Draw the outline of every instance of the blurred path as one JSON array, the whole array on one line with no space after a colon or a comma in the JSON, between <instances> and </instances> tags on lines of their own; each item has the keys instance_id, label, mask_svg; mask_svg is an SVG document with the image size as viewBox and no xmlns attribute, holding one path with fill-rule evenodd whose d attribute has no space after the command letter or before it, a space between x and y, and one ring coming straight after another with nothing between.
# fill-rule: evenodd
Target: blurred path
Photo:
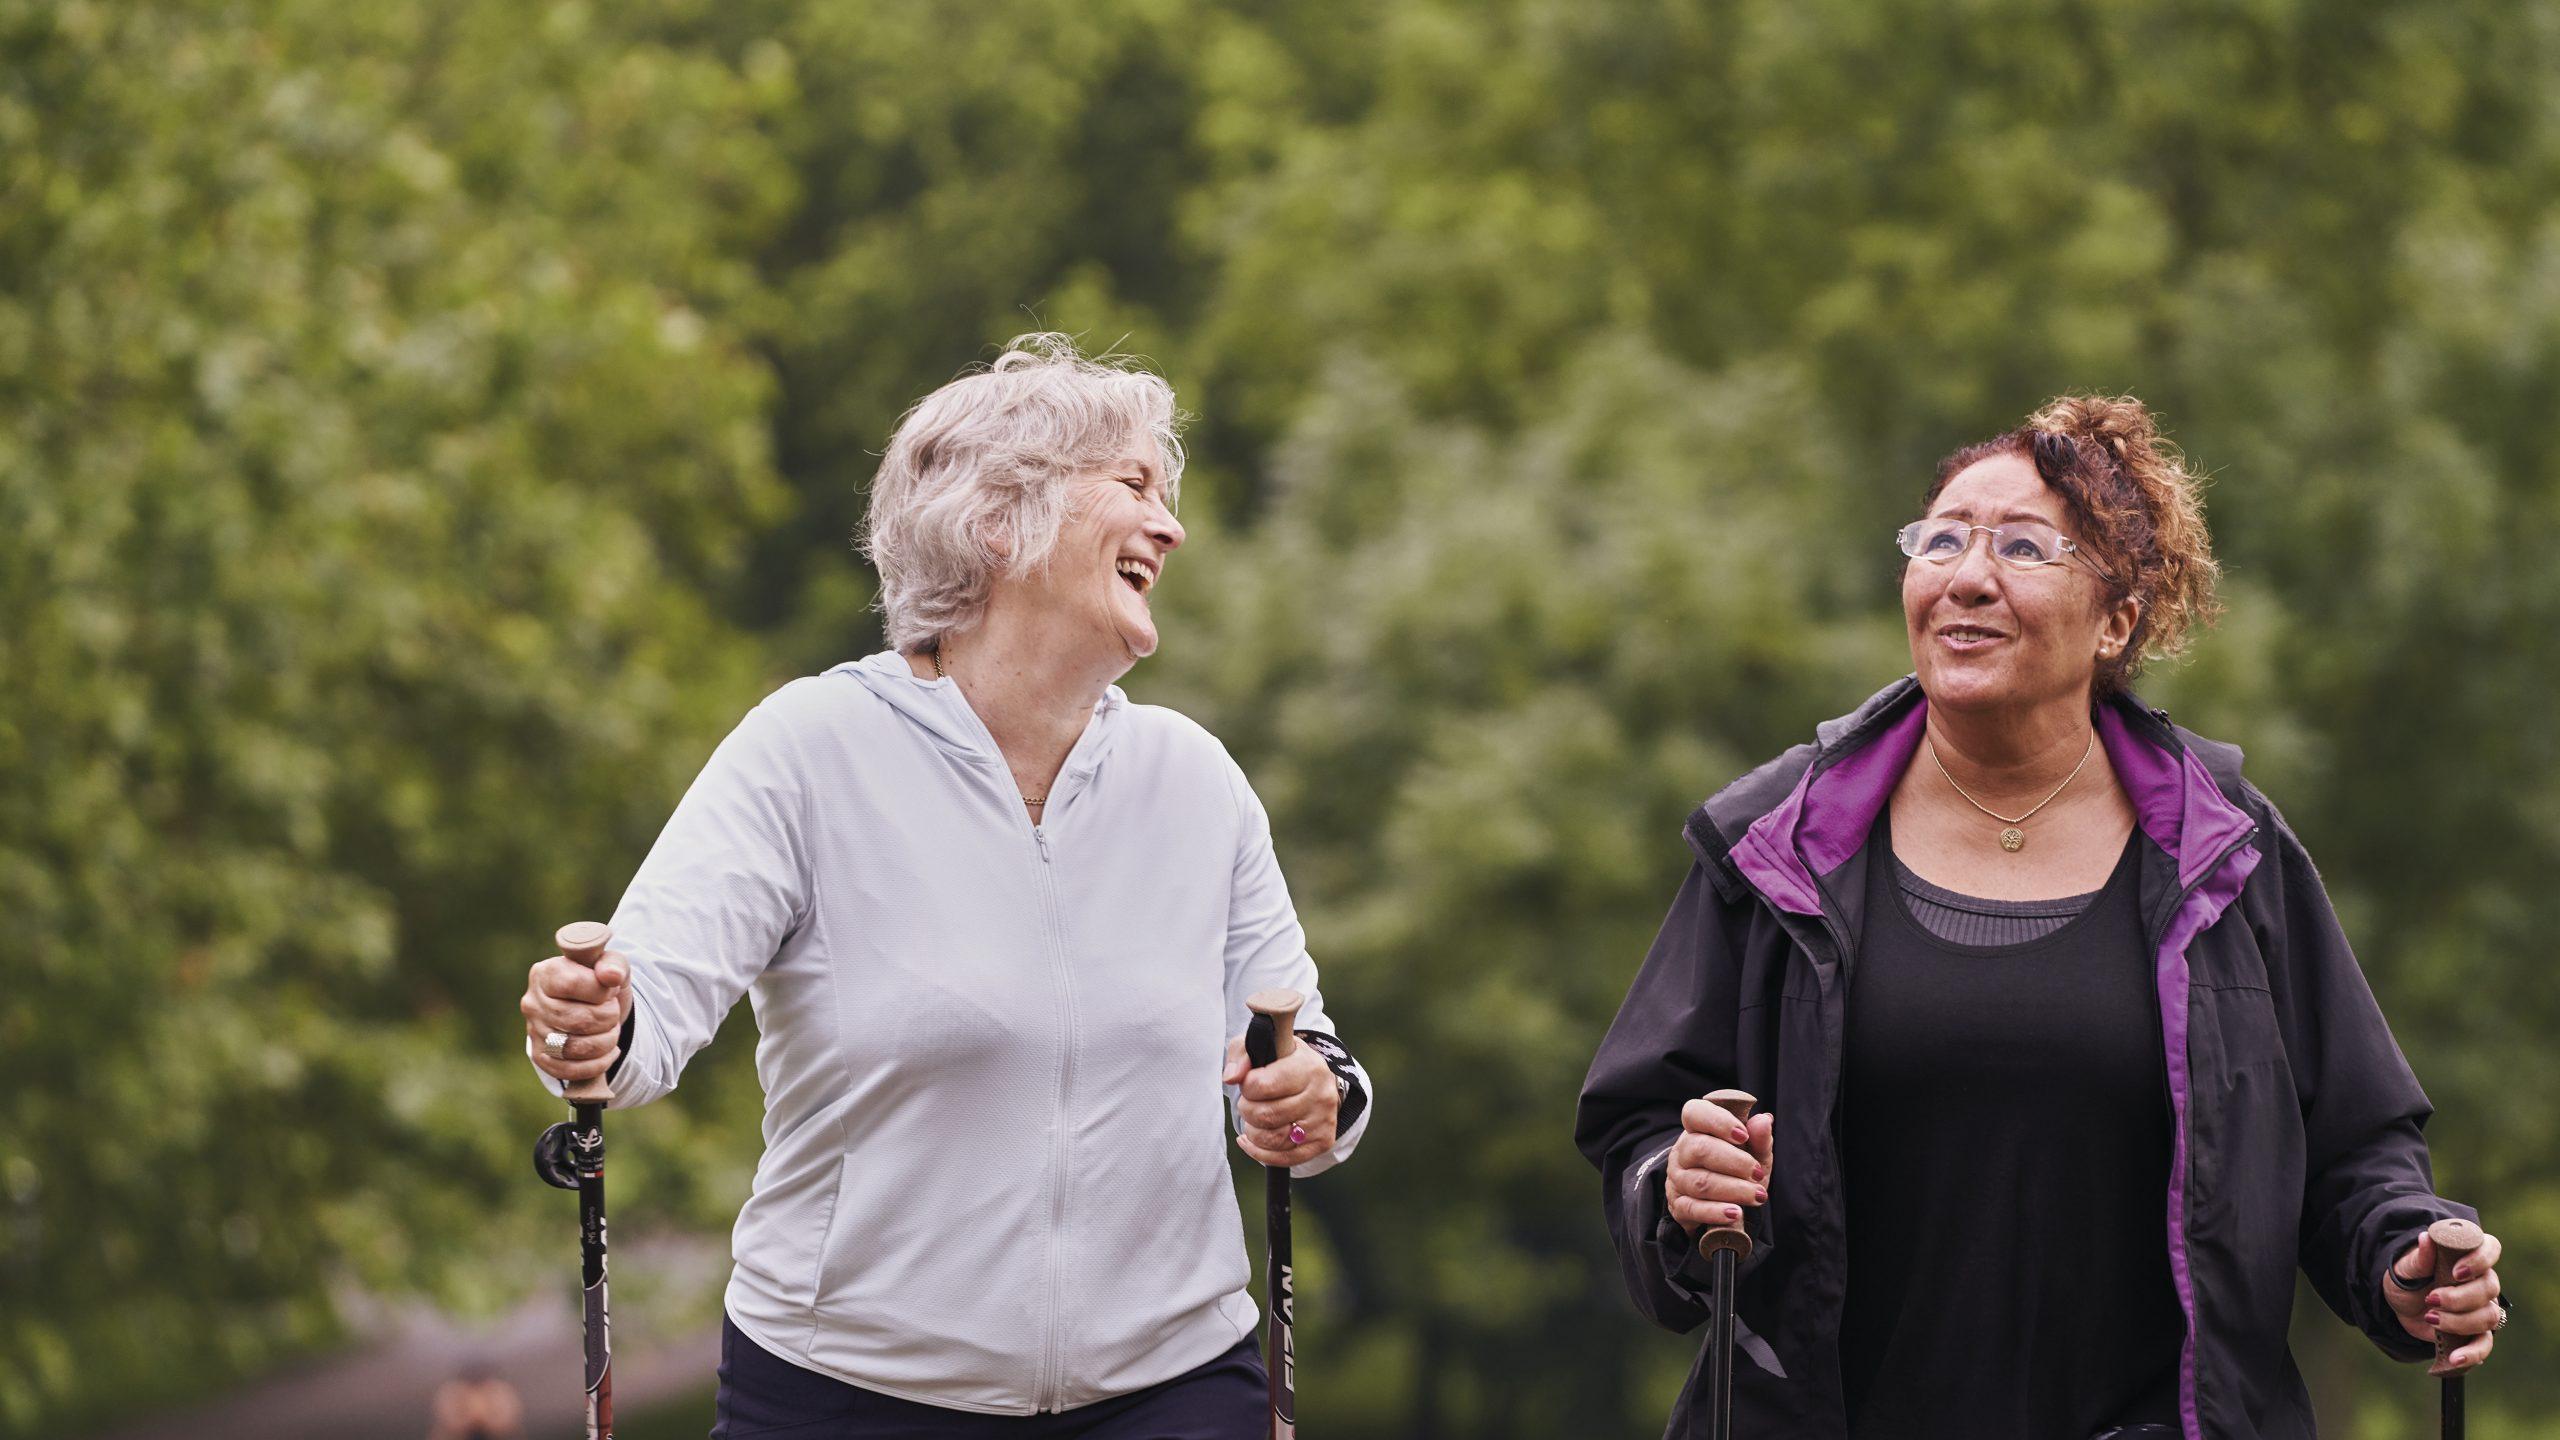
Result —
<instances>
[{"instance_id":1,"label":"blurred path","mask_svg":"<svg viewBox=\"0 0 2560 1440\"><path fill-rule=\"evenodd\" d=\"M430 1400L437 1386L477 1356L517 1387L524 1399L526 1435L538 1438L581 1434L582 1398L578 1389L581 1343L575 1310L554 1301L530 1302L494 1326L466 1327L431 1311L406 1312L379 1338L362 1348L261 1380L216 1402L94 1435L90 1440L420 1440L430 1429ZM672 1343L616 1349L615 1368L616 1411L632 1413L709 1388L718 1362L717 1321Z\"/></svg>"}]
</instances>

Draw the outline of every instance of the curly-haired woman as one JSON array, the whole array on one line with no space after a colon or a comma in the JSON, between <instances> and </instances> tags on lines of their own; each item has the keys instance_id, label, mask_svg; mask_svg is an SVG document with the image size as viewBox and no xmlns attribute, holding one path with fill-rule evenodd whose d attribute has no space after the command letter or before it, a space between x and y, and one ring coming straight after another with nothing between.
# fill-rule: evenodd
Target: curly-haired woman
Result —
<instances>
[{"instance_id":1,"label":"curly-haired woman","mask_svg":"<svg viewBox=\"0 0 2560 1440\"><path fill-rule=\"evenodd\" d=\"M2430 1222L2471 1212L2434 1196L2421 1127L2430 1110L2374 1002L2305 850L2270 801L2242 777L2237 749L2185 732L2125 689L2142 661L2173 653L2213 612L2214 563L2193 478L2136 400L2068 398L1941 463L1918 520L1901 529L1903 610L1914 673L1714 796L1686 824L1696 862L1585 1081L1577 1141L1603 1173L1608 1221L1639 1307L1678 1331L1706 1318L1692 1234L1704 1225L1741 1222L1758 1240L1739 1285L1735 1406L1741 1434L2049 1440L2123 1432L2208 1440L2294 1440L2314 1434L2309 1402L2286 1345L2297 1264L2332 1308L2395 1358L2425 1358L2439 1329L2461 1339L2450 1366L2478 1365L2503 1319L2493 1237L2447 1287L2431 1287ZM1702 1096L1725 1086L1755 1092L1768 1108L1741 1125Z\"/></svg>"},{"instance_id":2,"label":"curly-haired woman","mask_svg":"<svg viewBox=\"0 0 2560 1440\"><path fill-rule=\"evenodd\" d=\"M784 686L743 719L684 798L614 913L615 950L592 970L557 956L533 965L521 1007L540 1068L557 1082L612 1073L617 1107L662 1096L743 992L753 995L766 1146L735 1233L714 1436L1258 1439L1270 1424L1243 1238L1225 1157L1220 1082L1239 1091L1240 1146L1256 1160L1310 1175L1348 1156L1369 1118L1365 1077L1333 1035L1260 803L1217 739L1173 711L1130 703L1113 682L1158 646L1150 599L1185 531L1172 513L1182 458L1173 393L1157 376L1079 357L1062 336L1033 336L917 403L889 441L872 493L867 546L880 574L890 650ZM1302 992L1301 1046L1270 1066L1249 1070L1242 1042L1249 993L1282 986Z\"/></svg>"}]
</instances>

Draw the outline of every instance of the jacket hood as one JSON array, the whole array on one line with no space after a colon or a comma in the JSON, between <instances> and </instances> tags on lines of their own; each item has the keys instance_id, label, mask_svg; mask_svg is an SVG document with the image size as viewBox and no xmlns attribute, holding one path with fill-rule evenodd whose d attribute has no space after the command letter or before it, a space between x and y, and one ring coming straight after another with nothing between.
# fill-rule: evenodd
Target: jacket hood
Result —
<instances>
[{"instance_id":1,"label":"jacket hood","mask_svg":"<svg viewBox=\"0 0 2560 1440\"><path fill-rule=\"evenodd\" d=\"M903 654L885 650L832 668L824 673L860 684L905 720L923 730L946 752L975 764L1004 767L1003 753L954 680L916 677ZM1060 780L1087 778L1105 759L1130 702L1117 685L1107 687L1095 706L1093 717L1060 771Z\"/></svg>"}]
</instances>

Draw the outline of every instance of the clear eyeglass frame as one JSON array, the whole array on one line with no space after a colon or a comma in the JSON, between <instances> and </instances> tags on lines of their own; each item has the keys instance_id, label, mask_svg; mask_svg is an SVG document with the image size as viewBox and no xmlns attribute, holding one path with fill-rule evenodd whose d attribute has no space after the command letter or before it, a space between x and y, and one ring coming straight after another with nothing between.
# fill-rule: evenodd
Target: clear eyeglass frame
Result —
<instances>
[{"instance_id":1,"label":"clear eyeglass frame","mask_svg":"<svg viewBox=\"0 0 2560 1440\"><path fill-rule=\"evenodd\" d=\"M1972 533L1981 532L1991 535L1991 554L2010 569L2029 570L2060 564L2076 555L2094 571L2099 570L2070 538L2042 522L2018 522L1997 526L1975 525L1951 519L1938 518L1913 521L1895 532L1896 547L1909 559L1941 564L1957 560L1970 550ZM1930 545L1949 536L1961 537L1953 548L1933 551Z\"/></svg>"}]
</instances>

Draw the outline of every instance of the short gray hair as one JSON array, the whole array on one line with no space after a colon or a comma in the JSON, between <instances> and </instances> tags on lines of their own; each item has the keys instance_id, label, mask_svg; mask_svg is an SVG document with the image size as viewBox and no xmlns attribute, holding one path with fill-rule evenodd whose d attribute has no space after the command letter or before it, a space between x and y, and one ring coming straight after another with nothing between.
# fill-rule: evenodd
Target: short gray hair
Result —
<instances>
[{"instance_id":1,"label":"short gray hair","mask_svg":"<svg viewBox=\"0 0 2560 1440\"><path fill-rule=\"evenodd\" d=\"M947 383L921 399L899 420L875 477L859 544L880 575L879 598L890 646L903 653L927 649L976 623L999 574L1044 566L1069 515L1067 480L1120 458L1120 448L1142 435L1153 439L1161 454L1168 505L1176 501L1184 457L1179 433L1187 421L1168 383L1127 356L1082 356L1066 334L1038 333L1016 337L990 366Z\"/></svg>"}]
</instances>

